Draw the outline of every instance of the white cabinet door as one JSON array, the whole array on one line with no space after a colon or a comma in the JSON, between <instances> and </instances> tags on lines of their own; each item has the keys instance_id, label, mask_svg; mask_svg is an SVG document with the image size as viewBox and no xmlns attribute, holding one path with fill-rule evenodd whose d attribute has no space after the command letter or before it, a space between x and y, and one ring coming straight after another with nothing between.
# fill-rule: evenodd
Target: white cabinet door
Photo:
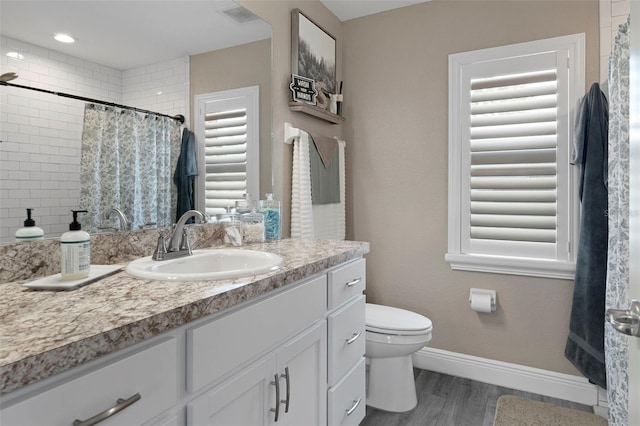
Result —
<instances>
[{"instance_id":1,"label":"white cabinet door","mask_svg":"<svg viewBox=\"0 0 640 426\"><path fill-rule=\"evenodd\" d=\"M187 332L187 391L196 392L226 376L233 370L260 356L268 351L277 343L285 340L310 326L326 313L327 295L326 275L322 275L286 289L273 296L226 315L217 318L203 325L191 328Z\"/></svg>"},{"instance_id":2,"label":"white cabinet door","mask_svg":"<svg viewBox=\"0 0 640 426\"><path fill-rule=\"evenodd\" d=\"M277 369L279 380L281 402L279 408L279 417L277 422L271 417L271 425L307 426L312 425L326 425L327 356L327 330L326 322L322 321L283 345L276 353Z\"/></svg>"},{"instance_id":3,"label":"white cabinet door","mask_svg":"<svg viewBox=\"0 0 640 426\"><path fill-rule=\"evenodd\" d=\"M197 398L187 405L187 426L196 426L212 425L220 426L235 425L240 426L253 425L257 426L269 424L269 418L274 416L269 410L275 407L275 393L271 390L275 387L271 383L274 379L274 372L273 355L258 361L212 390Z\"/></svg>"},{"instance_id":4,"label":"white cabinet door","mask_svg":"<svg viewBox=\"0 0 640 426\"><path fill-rule=\"evenodd\" d=\"M187 426L231 426L290 425L295 426L318 425L326 425L326 371L327 335L326 322L322 321L290 340L279 348L191 402L187 406ZM279 389L276 393L276 379Z\"/></svg>"}]
</instances>

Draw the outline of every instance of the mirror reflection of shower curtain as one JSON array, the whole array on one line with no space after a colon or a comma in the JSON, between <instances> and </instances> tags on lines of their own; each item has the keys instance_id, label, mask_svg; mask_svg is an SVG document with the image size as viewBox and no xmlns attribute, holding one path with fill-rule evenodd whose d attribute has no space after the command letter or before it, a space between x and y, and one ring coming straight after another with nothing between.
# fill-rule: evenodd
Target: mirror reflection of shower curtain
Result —
<instances>
[{"instance_id":1,"label":"mirror reflection of shower curtain","mask_svg":"<svg viewBox=\"0 0 640 426\"><path fill-rule=\"evenodd\" d=\"M104 214L114 207L119 208L131 223L134 230L149 224L168 226L173 223L172 211L175 211L175 188L171 182L180 143L180 124L171 118L139 113L135 111L87 103L85 107L81 154L81 184L80 207L89 211L82 220L83 228L90 232L97 232L99 226L104 226L105 221Z\"/></svg>"},{"instance_id":2,"label":"mirror reflection of shower curtain","mask_svg":"<svg viewBox=\"0 0 640 426\"><path fill-rule=\"evenodd\" d=\"M630 305L629 292L629 108L629 20L624 24L620 25L609 60L609 102L608 185L608 226L609 230L606 301L606 308L625 309ZM609 426L628 426L628 336L616 331L609 325L605 325L605 360L607 375L607 384L609 416Z\"/></svg>"}]
</instances>

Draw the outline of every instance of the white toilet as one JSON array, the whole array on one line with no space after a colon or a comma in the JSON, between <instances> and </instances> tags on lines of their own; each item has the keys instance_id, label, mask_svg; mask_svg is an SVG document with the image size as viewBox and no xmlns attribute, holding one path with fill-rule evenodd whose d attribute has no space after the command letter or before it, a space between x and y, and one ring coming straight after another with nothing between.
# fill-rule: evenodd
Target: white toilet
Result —
<instances>
[{"instance_id":1,"label":"white toilet","mask_svg":"<svg viewBox=\"0 0 640 426\"><path fill-rule=\"evenodd\" d=\"M417 400L411 355L422 348L431 340L432 332L432 324L431 320L419 314L402 309L367 303L366 308L366 357L369 361L368 382L368 389L366 399L366 404L372 407L391 412L404 412L416 408Z\"/></svg>"}]
</instances>

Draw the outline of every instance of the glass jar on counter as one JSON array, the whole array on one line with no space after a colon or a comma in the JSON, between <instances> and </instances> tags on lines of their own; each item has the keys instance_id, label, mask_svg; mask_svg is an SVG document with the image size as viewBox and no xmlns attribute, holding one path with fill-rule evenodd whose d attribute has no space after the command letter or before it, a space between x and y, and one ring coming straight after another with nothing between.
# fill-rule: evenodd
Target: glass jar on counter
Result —
<instances>
[{"instance_id":1,"label":"glass jar on counter","mask_svg":"<svg viewBox=\"0 0 640 426\"><path fill-rule=\"evenodd\" d=\"M224 241L226 244L230 244L234 246L241 246L243 243L240 215L236 213L226 213L222 214L218 214L216 218L218 222L222 223L225 232Z\"/></svg>"},{"instance_id":2,"label":"glass jar on counter","mask_svg":"<svg viewBox=\"0 0 640 426\"><path fill-rule=\"evenodd\" d=\"M280 201L275 200L272 193L266 193L266 200L259 201L259 212L263 214L265 218L265 236L266 240L276 240L281 238L281 214Z\"/></svg>"},{"instance_id":3,"label":"glass jar on counter","mask_svg":"<svg viewBox=\"0 0 640 426\"><path fill-rule=\"evenodd\" d=\"M246 243L260 243L265 241L265 216L261 213L256 212L254 208L251 212L240 215L242 233L243 241Z\"/></svg>"},{"instance_id":4,"label":"glass jar on counter","mask_svg":"<svg viewBox=\"0 0 640 426\"><path fill-rule=\"evenodd\" d=\"M249 194L244 193L244 199L235 201L235 212L240 215L250 213L257 207L257 203L250 198Z\"/></svg>"}]
</instances>

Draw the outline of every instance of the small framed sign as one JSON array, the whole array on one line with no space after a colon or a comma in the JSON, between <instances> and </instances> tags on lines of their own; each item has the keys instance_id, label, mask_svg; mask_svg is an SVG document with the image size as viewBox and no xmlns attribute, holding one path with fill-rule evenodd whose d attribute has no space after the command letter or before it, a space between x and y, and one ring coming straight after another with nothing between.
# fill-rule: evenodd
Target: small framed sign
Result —
<instances>
[{"instance_id":1,"label":"small framed sign","mask_svg":"<svg viewBox=\"0 0 640 426\"><path fill-rule=\"evenodd\" d=\"M312 105L316 105L316 98L318 93L315 87L315 81L312 79L304 77L294 74L292 74L291 84L289 86L293 94L293 100L299 102L304 102Z\"/></svg>"}]
</instances>

